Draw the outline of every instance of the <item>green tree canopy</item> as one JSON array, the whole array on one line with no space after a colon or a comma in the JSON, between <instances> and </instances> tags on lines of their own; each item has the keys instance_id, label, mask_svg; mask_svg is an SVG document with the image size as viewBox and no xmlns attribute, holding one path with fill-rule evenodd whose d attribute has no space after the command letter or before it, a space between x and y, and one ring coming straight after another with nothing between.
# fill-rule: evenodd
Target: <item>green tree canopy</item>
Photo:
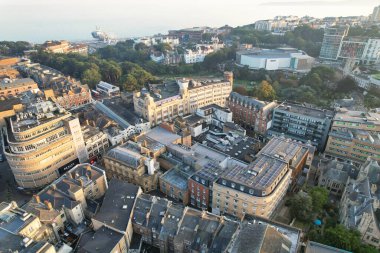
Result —
<instances>
[{"instance_id":1,"label":"green tree canopy","mask_svg":"<svg viewBox=\"0 0 380 253\"><path fill-rule=\"evenodd\" d=\"M290 210L292 217L302 221L308 222L311 221L313 213L312 198L307 194L303 192L299 192L290 199Z\"/></svg>"},{"instance_id":2,"label":"green tree canopy","mask_svg":"<svg viewBox=\"0 0 380 253\"><path fill-rule=\"evenodd\" d=\"M318 212L322 211L324 205L326 205L328 201L328 192L325 188L319 187L312 187L308 192L312 199L313 208L314 212Z\"/></svg>"},{"instance_id":3,"label":"green tree canopy","mask_svg":"<svg viewBox=\"0 0 380 253\"><path fill-rule=\"evenodd\" d=\"M273 101L276 97L276 92L268 81L263 80L258 87L255 87L253 92L254 96L258 97L260 100L269 101Z\"/></svg>"}]
</instances>

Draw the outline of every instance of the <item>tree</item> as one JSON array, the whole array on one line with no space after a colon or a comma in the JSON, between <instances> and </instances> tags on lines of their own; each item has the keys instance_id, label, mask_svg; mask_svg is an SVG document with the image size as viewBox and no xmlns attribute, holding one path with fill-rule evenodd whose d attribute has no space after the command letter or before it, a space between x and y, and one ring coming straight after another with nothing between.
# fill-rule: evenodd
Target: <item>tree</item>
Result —
<instances>
[{"instance_id":1,"label":"tree","mask_svg":"<svg viewBox=\"0 0 380 253\"><path fill-rule=\"evenodd\" d=\"M357 86L355 80L348 76L342 79L337 82L337 86L336 90L343 93L347 93L353 91L357 89Z\"/></svg>"},{"instance_id":2,"label":"tree","mask_svg":"<svg viewBox=\"0 0 380 253\"><path fill-rule=\"evenodd\" d=\"M323 240L325 244L333 246L339 248L355 252L358 252L358 249L361 247L360 234L358 231L354 230L349 230L342 225L338 225L335 227L330 227L326 229L325 229L324 233Z\"/></svg>"},{"instance_id":3,"label":"tree","mask_svg":"<svg viewBox=\"0 0 380 253\"><path fill-rule=\"evenodd\" d=\"M271 101L275 99L276 97L276 93L275 91L268 81L263 80L260 84L259 86L254 88L254 95L257 97L261 100L267 101Z\"/></svg>"},{"instance_id":4,"label":"tree","mask_svg":"<svg viewBox=\"0 0 380 253\"><path fill-rule=\"evenodd\" d=\"M122 81L122 86L125 90L129 91L133 91L133 90L137 89L138 85L137 79L131 74L127 74L129 75L123 76Z\"/></svg>"},{"instance_id":5,"label":"tree","mask_svg":"<svg viewBox=\"0 0 380 253\"><path fill-rule=\"evenodd\" d=\"M248 92L246 88L242 86L237 86L233 88L233 92L234 91L242 95L243 95L247 96L248 94Z\"/></svg>"},{"instance_id":6,"label":"tree","mask_svg":"<svg viewBox=\"0 0 380 253\"><path fill-rule=\"evenodd\" d=\"M312 187L308 192L312 199L313 208L314 212L320 212L323 208L323 207L328 201L328 192L325 188L319 187Z\"/></svg>"},{"instance_id":7,"label":"tree","mask_svg":"<svg viewBox=\"0 0 380 253\"><path fill-rule=\"evenodd\" d=\"M95 87L95 85L101 81L101 76L98 70L93 68L92 68L84 71L81 76L81 80L84 84L88 84L91 88Z\"/></svg>"},{"instance_id":8,"label":"tree","mask_svg":"<svg viewBox=\"0 0 380 253\"><path fill-rule=\"evenodd\" d=\"M167 43L160 43L158 44L153 46L155 50L160 52L165 53L172 50L172 47Z\"/></svg>"},{"instance_id":9,"label":"tree","mask_svg":"<svg viewBox=\"0 0 380 253\"><path fill-rule=\"evenodd\" d=\"M308 222L311 221L312 217L312 209L313 211L312 203L312 199L307 193L303 192L299 192L290 199L290 210L292 217L302 221Z\"/></svg>"}]
</instances>

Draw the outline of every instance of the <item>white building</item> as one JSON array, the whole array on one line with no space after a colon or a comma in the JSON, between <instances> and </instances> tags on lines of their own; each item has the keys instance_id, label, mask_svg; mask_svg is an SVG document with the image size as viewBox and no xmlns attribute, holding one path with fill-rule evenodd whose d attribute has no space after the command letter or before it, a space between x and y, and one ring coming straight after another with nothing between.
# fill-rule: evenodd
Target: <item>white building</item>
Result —
<instances>
[{"instance_id":1,"label":"white building","mask_svg":"<svg viewBox=\"0 0 380 253\"><path fill-rule=\"evenodd\" d=\"M255 30L264 31L271 31L272 29L272 23L274 23L270 20L260 20L255 22Z\"/></svg>"},{"instance_id":2,"label":"white building","mask_svg":"<svg viewBox=\"0 0 380 253\"><path fill-rule=\"evenodd\" d=\"M237 52L237 60L238 64L243 66L247 66L251 69L256 69L277 70L281 69L295 71L304 72L309 71L312 67L314 63L314 58L309 56L303 51L292 48L266 49L259 49L255 48L255 49Z\"/></svg>"},{"instance_id":3,"label":"white building","mask_svg":"<svg viewBox=\"0 0 380 253\"><path fill-rule=\"evenodd\" d=\"M184 60L186 64L196 63L199 62L203 62L206 55L217 51L224 47L224 43L220 43L219 39L216 37L214 37L210 40L212 40L212 44L198 44L195 46L195 50L186 50L185 54L184 55Z\"/></svg>"},{"instance_id":4,"label":"white building","mask_svg":"<svg viewBox=\"0 0 380 253\"><path fill-rule=\"evenodd\" d=\"M155 52L151 54L150 57L151 60L157 63L160 63L165 61L165 55L161 52Z\"/></svg>"},{"instance_id":5,"label":"white building","mask_svg":"<svg viewBox=\"0 0 380 253\"><path fill-rule=\"evenodd\" d=\"M96 90L104 94L104 93L108 95L108 96L115 95L119 95L120 93L120 88L118 87L103 81L100 81L96 86Z\"/></svg>"},{"instance_id":6,"label":"white building","mask_svg":"<svg viewBox=\"0 0 380 253\"><path fill-rule=\"evenodd\" d=\"M106 152L110 145L108 139L107 135L96 128L88 125L82 127L82 131L85 144L88 155L88 159L91 161L95 161L96 160L101 159L102 155Z\"/></svg>"}]
</instances>

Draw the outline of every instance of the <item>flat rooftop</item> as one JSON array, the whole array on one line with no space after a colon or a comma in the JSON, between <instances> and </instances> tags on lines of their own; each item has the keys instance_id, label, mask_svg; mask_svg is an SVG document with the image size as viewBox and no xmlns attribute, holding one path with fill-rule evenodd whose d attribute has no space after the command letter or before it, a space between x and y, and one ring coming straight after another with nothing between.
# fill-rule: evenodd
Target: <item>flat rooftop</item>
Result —
<instances>
[{"instance_id":1,"label":"flat rooftop","mask_svg":"<svg viewBox=\"0 0 380 253\"><path fill-rule=\"evenodd\" d=\"M185 166L183 167L176 167L172 169L169 170L162 175L160 176L160 180L163 180L167 182L171 185L172 185L181 190L186 190L188 186L188 180L195 172L196 171L189 166Z\"/></svg>"},{"instance_id":2,"label":"flat rooftop","mask_svg":"<svg viewBox=\"0 0 380 253\"><path fill-rule=\"evenodd\" d=\"M228 108L220 106L216 104L212 104L199 108L199 110L203 110L214 109L220 110L228 113L231 112Z\"/></svg>"},{"instance_id":3,"label":"flat rooftop","mask_svg":"<svg viewBox=\"0 0 380 253\"><path fill-rule=\"evenodd\" d=\"M302 159L303 155L309 152L314 154L315 148L315 147L298 142L291 139L287 139L283 137L273 137L262 149L259 153L259 155L261 154L265 154L277 157L279 157L285 161L288 162L294 158L295 157L297 157L297 160Z\"/></svg>"},{"instance_id":4,"label":"flat rooftop","mask_svg":"<svg viewBox=\"0 0 380 253\"><path fill-rule=\"evenodd\" d=\"M107 226L103 226L96 231L92 231L82 234L80 238L75 251L81 253L89 253L108 252L112 252L118 243L123 239L124 235L111 229L106 227Z\"/></svg>"},{"instance_id":5,"label":"flat rooftop","mask_svg":"<svg viewBox=\"0 0 380 253\"><path fill-rule=\"evenodd\" d=\"M21 104L21 100L18 98L8 98L10 99L0 100L0 111L2 112L10 110L13 110L13 107L16 105Z\"/></svg>"},{"instance_id":6,"label":"flat rooftop","mask_svg":"<svg viewBox=\"0 0 380 253\"><path fill-rule=\"evenodd\" d=\"M68 118L72 114L59 107L54 103L50 101L40 101L30 105L21 112L18 113L14 116L10 118L11 124L14 132L26 131L31 128L41 125L50 121L55 120L60 117L67 116Z\"/></svg>"},{"instance_id":7,"label":"flat rooftop","mask_svg":"<svg viewBox=\"0 0 380 253\"><path fill-rule=\"evenodd\" d=\"M288 169L288 165L283 161L279 159L268 156L264 154L258 157L255 161L248 165L248 167L236 166L232 169L227 171L222 177L232 182L235 182L241 185L249 187L260 192L265 191L276 181L278 177L283 171ZM270 194L270 192L266 192L266 195Z\"/></svg>"},{"instance_id":8,"label":"flat rooftop","mask_svg":"<svg viewBox=\"0 0 380 253\"><path fill-rule=\"evenodd\" d=\"M123 163L132 168L137 169L141 164L141 159L145 157L142 153L138 151L129 147L128 148L128 143L125 144L120 146L118 146L112 149L107 152L106 157L116 160Z\"/></svg>"},{"instance_id":9,"label":"flat rooftop","mask_svg":"<svg viewBox=\"0 0 380 253\"><path fill-rule=\"evenodd\" d=\"M152 98L153 97L156 102L170 98L179 98L179 87L175 80L171 81L168 81L164 83L158 84L151 84L149 85L150 91L149 91L145 88L146 89L142 89L142 94L150 94Z\"/></svg>"},{"instance_id":10,"label":"flat rooftop","mask_svg":"<svg viewBox=\"0 0 380 253\"><path fill-rule=\"evenodd\" d=\"M292 113L304 115L308 117L312 117L316 118L323 119L329 118L332 119L334 115L334 112L332 111L316 108L311 107L309 106L298 104L283 102L285 103L280 104L275 110L279 110L286 111Z\"/></svg>"},{"instance_id":11,"label":"flat rooftop","mask_svg":"<svg viewBox=\"0 0 380 253\"><path fill-rule=\"evenodd\" d=\"M130 217L134 206L135 200L139 193L139 187L135 185L113 178L109 183L109 187L106 193L101 207L99 212L92 218L108 226L116 229L120 231L125 231L130 221Z\"/></svg>"},{"instance_id":12,"label":"flat rooftop","mask_svg":"<svg viewBox=\"0 0 380 253\"><path fill-rule=\"evenodd\" d=\"M148 131L145 135L146 136L166 146L167 146L170 144L171 144L179 139L181 139L181 136L167 130L159 126Z\"/></svg>"},{"instance_id":13,"label":"flat rooftop","mask_svg":"<svg viewBox=\"0 0 380 253\"><path fill-rule=\"evenodd\" d=\"M306 53L300 50L298 50L294 48L285 48L269 49L265 49L253 48L251 49L239 51L236 53L239 55L245 56L253 58L289 58L293 56L294 55L308 56L310 58Z\"/></svg>"},{"instance_id":14,"label":"flat rooftop","mask_svg":"<svg viewBox=\"0 0 380 253\"><path fill-rule=\"evenodd\" d=\"M1 81L0 84L0 90L4 90L8 88L14 88L22 86L33 85L38 85L32 80L34 79L28 78L20 78L22 79L17 79L9 81L10 82L5 82L5 80Z\"/></svg>"},{"instance_id":15,"label":"flat rooftop","mask_svg":"<svg viewBox=\"0 0 380 253\"><path fill-rule=\"evenodd\" d=\"M371 125L375 125L380 126L380 113L371 112L355 111L349 111L344 109L340 109L336 114L334 118L334 121L352 122Z\"/></svg>"},{"instance_id":16,"label":"flat rooftop","mask_svg":"<svg viewBox=\"0 0 380 253\"><path fill-rule=\"evenodd\" d=\"M326 245L322 244L312 241L308 241L306 247L305 253L353 253L348 251L336 248Z\"/></svg>"}]
</instances>

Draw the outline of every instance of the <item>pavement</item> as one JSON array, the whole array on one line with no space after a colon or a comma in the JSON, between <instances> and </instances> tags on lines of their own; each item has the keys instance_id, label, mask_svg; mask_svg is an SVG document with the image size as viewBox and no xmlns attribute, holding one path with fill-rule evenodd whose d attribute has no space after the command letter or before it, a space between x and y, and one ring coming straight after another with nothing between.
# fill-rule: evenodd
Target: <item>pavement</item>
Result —
<instances>
[{"instance_id":1,"label":"pavement","mask_svg":"<svg viewBox=\"0 0 380 253\"><path fill-rule=\"evenodd\" d=\"M17 189L17 186L15 181L11 170L7 161L2 161L4 162L0 162L0 203L4 201L6 202L15 201L16 201L19 206L22 206L31 199L32 196L21 191Z\"/></svg>"}]
</instances>

